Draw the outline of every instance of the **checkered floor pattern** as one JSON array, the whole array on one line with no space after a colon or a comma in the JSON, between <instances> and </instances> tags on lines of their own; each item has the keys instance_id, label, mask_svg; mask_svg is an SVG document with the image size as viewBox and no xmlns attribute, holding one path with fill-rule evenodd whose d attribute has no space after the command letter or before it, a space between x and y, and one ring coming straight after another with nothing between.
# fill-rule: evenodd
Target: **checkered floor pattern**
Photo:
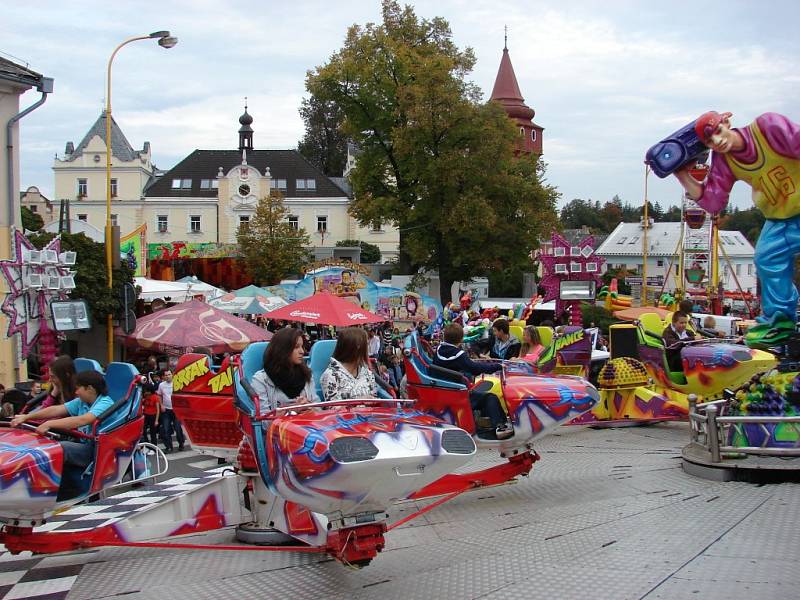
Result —
<instances>
[{"instance_id":1,"label":"checkered floor pattern","mask_svg":"<svg viewBox=\"0 0 800 600\"><path fill-rule=\"evenodd\" d=\"M97 550L83 551L42 557L26 552L13 556L0 544L0 600L60 600L66 597L85 564L91 562ZM231 469L228 464L207 471L201 477L177 477L90 503L77 505L49 519L45 525L35 528L37 532L56 531L78 531L96 528L117 522L156 503L198 487L217 477L225 470Z\"/></svg>"}]
</instances>

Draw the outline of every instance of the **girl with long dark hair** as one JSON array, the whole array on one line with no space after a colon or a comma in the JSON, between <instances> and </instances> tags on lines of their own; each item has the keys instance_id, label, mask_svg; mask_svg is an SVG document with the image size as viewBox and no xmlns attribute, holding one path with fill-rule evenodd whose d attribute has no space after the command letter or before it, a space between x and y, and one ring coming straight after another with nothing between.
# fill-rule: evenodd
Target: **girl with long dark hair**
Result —
<instances>
[{"instance_id":1,"label":"girl with long dark hair","mask_svg":"<svg viewBox=\"0 0 800 600\"><path fill-rule=\"evenodd\" d=\"M251 383L253 389L259 397L261 414L271 411L280 406L318 402L310 370L305 363L302 331L294 328L285 328L276 332L270 341L264 354L263 369L256 372Z\"/></svg>"}]
</instances>

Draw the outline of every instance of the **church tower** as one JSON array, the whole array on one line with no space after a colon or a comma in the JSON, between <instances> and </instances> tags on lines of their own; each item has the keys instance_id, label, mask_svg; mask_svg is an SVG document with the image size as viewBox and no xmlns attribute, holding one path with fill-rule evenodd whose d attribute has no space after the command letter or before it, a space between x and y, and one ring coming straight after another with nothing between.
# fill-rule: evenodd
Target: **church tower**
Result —
<instances>
[{"instance_id":1,"label":"church tower","mask_svg":"<svg viewBox=\"0 0 800 600\"><path fill-rule=\"evenodd\" d=\"M543 151L542 136L543 128L533 122L535 111L526 105L522 96L509 55L506 35L502 58L492 92L490 100L498 102L502 105L508 116L515 121L519 129L520 141L518 145L519 153L541 155Z\"/></svg>"},{"instance_id":2,"label":"church tower","mask_svg":"<svg viewBox=\"0 0 800 600\"><path fill-rule=\"evenodd\" d=\"M239 130L239 152L245 151L249 152L253 150L253 130L251 126L253 122L253 118L247 111L247 104L245 100L245 112L238 118L241 126Z\"/></svg>"}]
</instances>

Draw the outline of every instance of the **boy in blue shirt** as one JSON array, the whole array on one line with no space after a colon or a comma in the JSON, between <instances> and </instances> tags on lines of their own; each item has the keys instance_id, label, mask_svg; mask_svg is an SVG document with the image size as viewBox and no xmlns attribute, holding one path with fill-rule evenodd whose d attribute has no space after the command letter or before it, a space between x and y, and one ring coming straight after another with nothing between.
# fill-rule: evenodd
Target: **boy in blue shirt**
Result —
<instances>
[{"instance_id":1,"label":"boy in blue shirt","mask_svg":"<svg viewBox=\"0 0 800 600\"><path fill-rule=\"evenodd\" d=\"M36 420L44 420L37 428L38 433L45 434L51 429L67 430L76 429L91 436L94 423L113 404L113 400L107 395L107 387L103 375L96 371L89 370L78 373L75 378L77 398L69 401L62 405L54 405L35 412L16 416L11 422L11 426L17 426L32 418ZM86 468L94 459L94 440L83 438L78 441L60 441L63 450L64 468L59 499L74 497L81 491L80 478Z\"/></svg>"}]
</instances>

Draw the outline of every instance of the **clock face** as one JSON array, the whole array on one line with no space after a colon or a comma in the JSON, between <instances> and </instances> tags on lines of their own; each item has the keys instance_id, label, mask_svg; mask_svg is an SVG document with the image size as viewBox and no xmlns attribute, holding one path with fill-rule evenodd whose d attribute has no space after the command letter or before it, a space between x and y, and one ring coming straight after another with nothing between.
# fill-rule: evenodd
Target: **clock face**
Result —
<instances>
[{"instance_id":1,"label":"clock face","mask_svg":"<svg viewBox=\"0 0 800 600\"><path fill-rule=\"evenodd\" d=\"M251 190L250 191L250 186L246 184L243 184L239 186L238 191L240 196L245 197L249 195Z\"/></svg>"}]
</instances>

